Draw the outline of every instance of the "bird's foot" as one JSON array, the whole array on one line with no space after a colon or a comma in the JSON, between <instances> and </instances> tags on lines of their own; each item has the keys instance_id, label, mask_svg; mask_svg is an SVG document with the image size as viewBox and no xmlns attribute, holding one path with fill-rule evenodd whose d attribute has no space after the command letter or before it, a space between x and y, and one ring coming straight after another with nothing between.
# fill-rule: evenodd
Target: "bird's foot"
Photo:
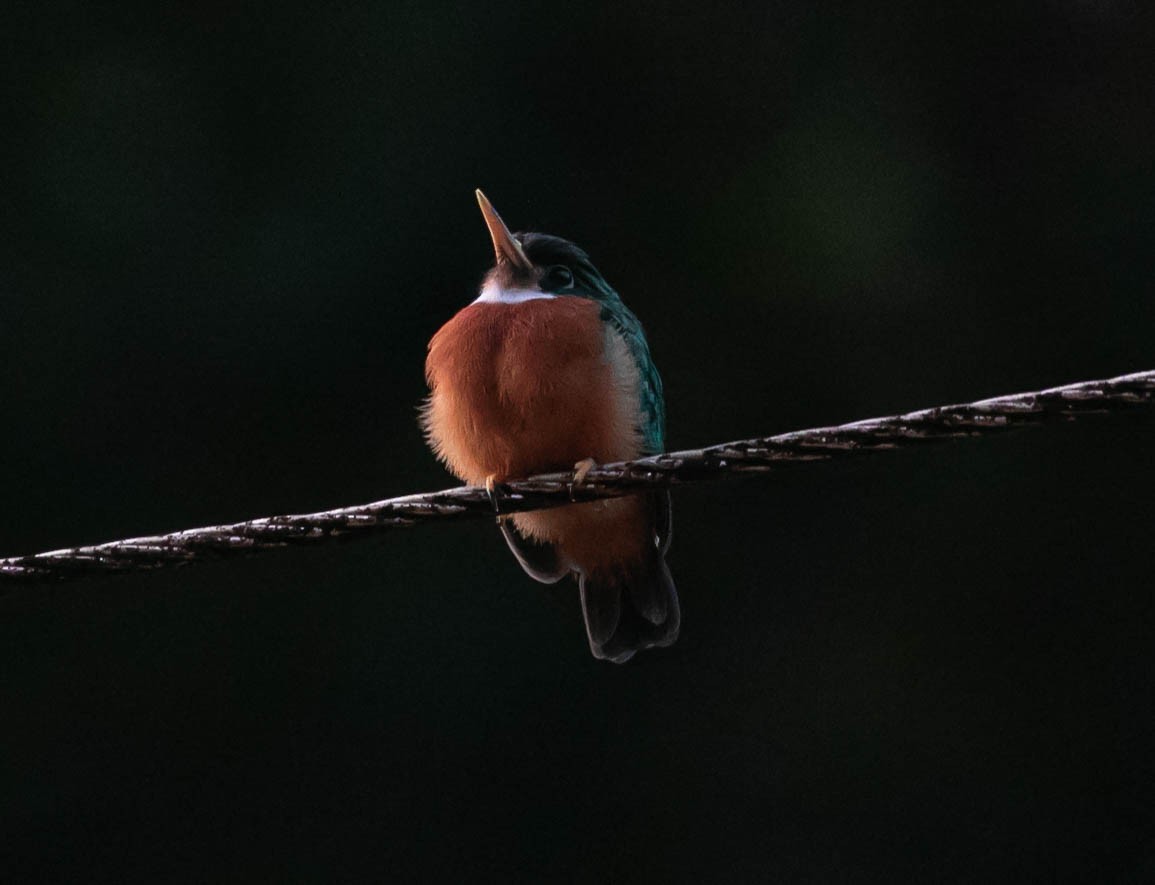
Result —
<instances>
[{"instance_id":1,"label":"bird's foot","mask_svg":"<svg viewBox=\"0 0 1155 885\"><path fill-rule=\"evenodd\" d=\"M598 466L597 461L590 456L574 464L574 472L570 486L570 491L571 499L573 498L574 490L581 487L585 482L588 475L591 470Z\"/></svg>"},{"instance_id":2,"label":"bird's foot","mask_svg":"<svg viewBox=\"0 0 1155 885\"><path fill-rule=\"evenodd\" d=\"M501 501L502 497L507 496L509 492L508 486L497 481L497 474L490 474L485 481L484 486L495 514L500 522L503 518L501 511Z\"/></svg>"}]
</instances>

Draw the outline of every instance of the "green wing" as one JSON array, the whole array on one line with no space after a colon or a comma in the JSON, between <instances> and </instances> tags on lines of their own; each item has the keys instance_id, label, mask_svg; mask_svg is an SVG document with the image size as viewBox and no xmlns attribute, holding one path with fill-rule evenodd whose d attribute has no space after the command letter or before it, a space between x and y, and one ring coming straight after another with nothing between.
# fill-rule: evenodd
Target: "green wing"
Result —
<instances>
[{"instance_id":1,"label":"green wing","mask_svg":"<svg viewBox=\"0 0 1155 885\"><path fill-rule=\"evenodd\" d=\"M662 381L652 359L642 326L636 317L615 294L615 298L603 300L601 314L602 320L609 323L622 335L639 370L639 397L643 413L643 446L646 454L656 454L664 451L665 411Z\"/></svg>"}]
</instances>

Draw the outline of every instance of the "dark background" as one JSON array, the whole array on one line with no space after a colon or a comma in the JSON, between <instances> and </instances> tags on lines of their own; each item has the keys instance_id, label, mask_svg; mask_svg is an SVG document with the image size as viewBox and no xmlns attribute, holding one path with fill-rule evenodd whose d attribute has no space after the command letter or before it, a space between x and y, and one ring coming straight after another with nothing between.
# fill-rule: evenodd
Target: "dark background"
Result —
<instances>
[{"instance_id":1,"label":"dark background","mask_svg":"<svg viewBox=\"0 0 1155 885\"><path fill-rule=\"evenodd\" d=\"M559 233L582 243L646 325L667 389L672 449L1153 368L1155 210L1153 47L1135 1L877 5L849 14L812 3L467 5L371 2L234 8L234 3L75 4L48 2L6 8L2 58L0 330L3 498L0 552L10 554L387 497L452 484L426 450L415 422L427 338L473 295L492 253L471 190L483 186L513 227ZM685 625L678 645L616 668L589 657L573 586L545 589L525 578L490 525L437 526L358 544L0 595L0 871L6 881L332 881L501 877L591 881L1144 880L1155 874L1151 563L1155 420L1131 416L677 491L672 568L681 589Z\"/></svg>"}]
</instances>

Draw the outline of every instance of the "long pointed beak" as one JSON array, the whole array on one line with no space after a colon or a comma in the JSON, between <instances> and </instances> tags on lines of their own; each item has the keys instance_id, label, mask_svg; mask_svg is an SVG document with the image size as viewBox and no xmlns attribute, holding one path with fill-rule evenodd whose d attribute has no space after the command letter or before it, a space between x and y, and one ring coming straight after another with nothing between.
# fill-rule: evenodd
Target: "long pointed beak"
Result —
<instances>
[{"instance_id":1,"label":"long pointed beak","mask_svg":"<svg viewBox=\"0 0 1155 885\"><path fill-rule=\"evenodd\" d=\"M526 255L521 245L513 236L501 218L481 190L477 188L476 195L482 213L489 230L495 250L497 263L509 263L520 270L532 271L532 264Z\"/></svg>"}]
</instances>

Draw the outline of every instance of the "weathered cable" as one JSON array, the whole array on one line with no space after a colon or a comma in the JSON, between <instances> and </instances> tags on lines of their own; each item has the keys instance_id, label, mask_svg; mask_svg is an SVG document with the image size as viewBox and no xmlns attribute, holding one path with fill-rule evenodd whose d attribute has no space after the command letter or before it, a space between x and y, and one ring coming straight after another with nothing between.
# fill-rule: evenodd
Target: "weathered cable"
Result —
<instances>
[{"instance_id":1,"label":"weathered cable","mask_svg":"<svg viewBox=\"0 0 1155 885\"><path fill-rule=\"evenodd\" d=\"M984 435L1021 427L1100 414L1155 402L1155 370L1123 376L855 422L663 454L632 461L598 466L575 488L572 473L553 473L510 483L499 491L502 513L511 513L623 495L644 489L775 470L792 464L825 460L933 442ZM342 537L366 537L383 530L442 520L493 517L493 506L485 489L474 487L459 487L315 513L269 517L228 525L197 528L166 534L0 559L0 583L57 581L241 555L298 544L309 544Z\"/></svg>"}]
</instances>

